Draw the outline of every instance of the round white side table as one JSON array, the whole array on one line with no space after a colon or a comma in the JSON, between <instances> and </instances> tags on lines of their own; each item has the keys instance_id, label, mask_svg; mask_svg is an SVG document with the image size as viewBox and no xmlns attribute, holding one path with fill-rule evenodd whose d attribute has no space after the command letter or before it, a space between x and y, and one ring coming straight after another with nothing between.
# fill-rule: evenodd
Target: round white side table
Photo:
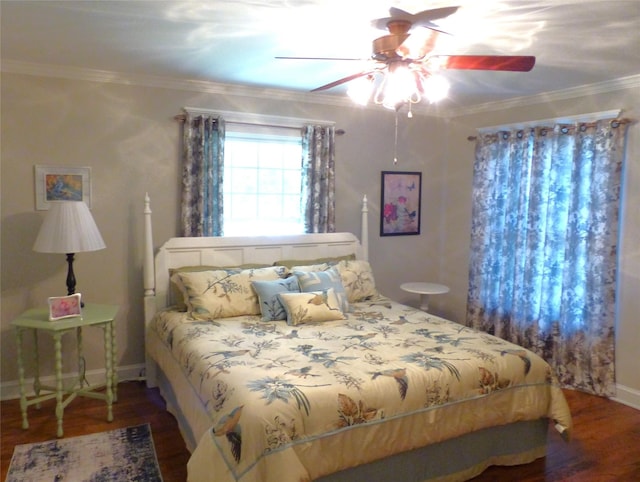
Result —
<instances>
[{"instance_id":1,"label":"round white side table","mask_svg":"<svg viewBox=\"0 0 640 482\"><path fill-rule=\"evenodd\" d=\"M449 287L441 284L426 282L409 282L401 284L400 288L406 292L415 293L420 295L420 310L427 312L428 310L428 301L429 295L442 294L449 292Z\"/></svg>"}]
</instances>

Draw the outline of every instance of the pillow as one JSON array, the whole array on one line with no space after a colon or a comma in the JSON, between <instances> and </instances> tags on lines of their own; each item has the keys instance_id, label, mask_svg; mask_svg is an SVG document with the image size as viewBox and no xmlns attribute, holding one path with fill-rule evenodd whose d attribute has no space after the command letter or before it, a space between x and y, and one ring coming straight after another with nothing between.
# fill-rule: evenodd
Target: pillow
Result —
<instances>
[{"instance_id":1,"label":"pillow","mask_svg":"<svg viewBox=\"0 0 640 482\"><path fill-rule=\"evenodd\" d=\"M287 315L285 310L277 295L281 293L294 292L300 292L297 276L288 277L290 278L268 281L252 281L252 285L258 296L260 309L262 316L262 321L286 320Z\"/></svg>"},{"instance_id":2,"label":"pillow","mask_svg":"<svg viewBox=\"0 0 640 482\"><path fill-rule=\"evenodd\" d=\"M322 264L302 265L298 265L291 267L291 271L300 271L307 272L314 271L314 272L321 271L326 271L332 266L327 263L320 263Z\"/></svg>"},{"instance_id":3,"label":"pillow","mask_svg":"<svg viewBox=\"0 0 640 482\"><path fill-rule=\"evenodd\" d=\"M362 260L355 260L351 261L341 261L336 267L340 274L343 285L347 296L348 302L356 302L376 298L379 294L376 288L373 273L369 262Z\"/></svg>"},{"instance_id":4,"label":"pillow","mask_svg":"<svg viewBox=\"0 0 640 482\"><path fill-rule=\"evenodd\" d=\"M347 312L349 308L348 299L339 272L335 266L324 271L305 271L293 270L292 272L298 279L301 292L312 292L325 290L333 288L342 312Z\"/></svg>"},{"instance_id":5,"label":"pillow","mask_svg":"<svg viewBox=\"0 0 640 482\"><path fill-rule=\"evenodd\" d=\"M349 254L349 255L334 257L328 257L306 260L297 260L293 259L285 260L281 260L274 263L274 265L281 265L291 269L295 266L310 265L316 265L325 263L331 266L337 264L341 261L345 260L355 260L355 254Z\"/></svg>"},{"instance_id":6,"label":"pillow","mask_svg":"<svg viewBox=\"0 0 640 482\"><path fill-rule=\"evenodd\" d=\"M194 266L185 266L177 268L170 268L169 271L171 295L171 301L175 304L178 311L187 311L187 307L183 295L183 290L177 283L173 281L173 275L178 272L194 272L203 271L226 270L235 270L240 271L243 269L268 267L272 265L260 264L244 264L236 267L225 267L200 265Z\"/></svg>"},{"instance_id":7,"label":"pillow","mask_svg":"<svg viewBox=\"0 0 640 482\"><path fill-rule=\"evenodd\" d=\"M172 278L182 290L187 309L193 318L202 319L213 319L244 315L255 315L260 314L257 294L253 289L251 284L252 280L273 280L281 278L286 272L286 268L278 266L273 267L239 270L222 270L175 273Z\"/></svg>"},{"instance_id":8,"label":"pillow","mask_svg":"<svg viewBox=\"0 0 640 482\"><path fill-rule=\"evenodd\" d=\"M346 319L340 308L339 303L333 287L325 290L300 293L281 293L277 295L285 309L287 316L287 323L290 325L298 325L304 323L329 321Z\"/></svg>"}]
</instances>

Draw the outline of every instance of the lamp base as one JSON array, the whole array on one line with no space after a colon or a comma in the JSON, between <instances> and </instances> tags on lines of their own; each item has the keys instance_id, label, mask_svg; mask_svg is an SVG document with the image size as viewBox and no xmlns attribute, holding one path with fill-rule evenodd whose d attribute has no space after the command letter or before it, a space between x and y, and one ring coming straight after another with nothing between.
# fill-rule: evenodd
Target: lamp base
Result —
<instances>
[{"instance_id":1,"label":"lamp base","mask_svg":"<svg viewBox=\"0 0 640 482\"><path fill-rule=\"evenodd\" d=\"M66 280L67 290L67 295L71 295L75 294L76 280L73 268L74 257L74 253L67 253L66 257L68 265L68 271ZM84 307L84 303L81 299L81 307Z\"/></svg>"}]
</instances>

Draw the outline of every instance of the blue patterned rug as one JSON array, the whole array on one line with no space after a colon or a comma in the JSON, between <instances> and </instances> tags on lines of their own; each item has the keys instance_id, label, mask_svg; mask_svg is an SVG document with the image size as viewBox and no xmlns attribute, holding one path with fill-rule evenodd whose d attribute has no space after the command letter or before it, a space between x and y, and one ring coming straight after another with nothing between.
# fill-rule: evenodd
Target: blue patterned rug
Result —
<instances>
[{"instance_id":1,"label":"blue patterned rug","mask_svg":"<svg viewBox=\"0 0 640 482\"><path fill-rule=\"evenodd\" d=\"M5 482L38 481L106 482L111 481L122 482L126 481L163 482L156 455L149 424L136 426L83 436L59 439L40 443L20 445L15 447L7 477Z\"/></svg>"}]
</instances>

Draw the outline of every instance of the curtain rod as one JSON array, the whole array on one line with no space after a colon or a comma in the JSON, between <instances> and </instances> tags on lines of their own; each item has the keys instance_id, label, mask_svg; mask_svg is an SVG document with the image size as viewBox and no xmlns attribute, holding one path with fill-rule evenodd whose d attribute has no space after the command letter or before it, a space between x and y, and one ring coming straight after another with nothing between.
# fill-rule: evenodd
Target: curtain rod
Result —
<instances>
[{"instance_id":1,"label":"curtain rod","mask_svg":"<svg viewBox=\"0 0 640 482\"><path fill-rule=\"evenodd\" d=\"M268 124L253 122L255 123L248 122L228 121L224 120L228 123L226 124L239 125L256 126L276 128L285 129L297 130L297 131L301 130L305 126L287 126L272 124ZM174 116L174 119L179 122L183 122L187 119L185 114L179 114ZM335 135L340 136L345 135L346 131L343 129L335 129ZM322 125L328 126L328 124L319 124ZM330 124L331 126L334 124Z\"/></svg>"},{"instance_id":2,"label":"curtain rod","mask_svg":"<svg viewBox=\"0 0 640 482\"><path fill-rule=\"evenodd\" d=\"M531 121L493 126L483 127L476 129L480 133L490 132L492 131L510 129L522 129L539 125L544 124L571 123L582 122L589 122L599 120L616 118L621 114L622 109L611 110L577 115L552 118Z\"/></svg>"},{"instance_id":3,"label":"curtain rod","mask_svg":"<svg viewBox=\"0 0 640 482\"><path fill-rule=\"evenodd\" d=\"M533 128L545 124L564 124L596 122L602 120L617 120L622 123L634 123L636 119L624 118L619 117L623 110L611 110L590 114L564 117L551 119L546 119L524 123L507 124L503 125L480 128L476 129L480 134L489 133L495 131ZM473 141L477 140L478 136L468 136L466 141Z\"/></svg>"},{"instance_id":4,"label":"curtain rod","mask_svg":"<svg viewBox=\"0 0 640 482\"><path fill-rule=\"evenodd\" d=\"M335 126L335 122L331 121L280 116L267 115L251 113L217 110L188 107L183 107L184 113L176 115L174 118L179 121L184 121L186 113L198 115L220 115L226 122L231 123L249 125L256 125L285 128L300 128L307 124L330 126Z\"/></svg>"}]
</instances>

